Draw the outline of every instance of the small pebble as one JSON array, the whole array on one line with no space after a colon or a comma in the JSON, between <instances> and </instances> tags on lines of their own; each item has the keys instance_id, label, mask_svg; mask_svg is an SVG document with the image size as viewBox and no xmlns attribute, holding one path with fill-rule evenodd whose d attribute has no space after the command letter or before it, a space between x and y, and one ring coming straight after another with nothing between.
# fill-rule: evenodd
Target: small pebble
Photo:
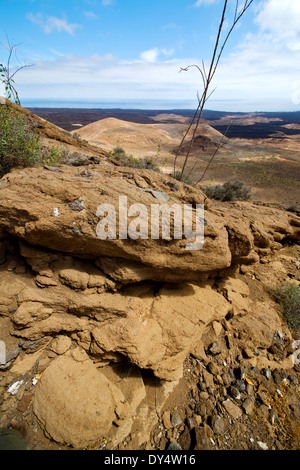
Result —
<instances>
[{"instance_id":1,"label":"small pebble","mask_svg":"<svg viewBox=\"0 0 300 470\"><path fill-rule=\"evenodd\" d=\"M177 443L175 442L171 442L168 446L167 450L170 451L171 451L174 450L172 451L182 450L181 446Z\"/></svg>"}]
</instances>

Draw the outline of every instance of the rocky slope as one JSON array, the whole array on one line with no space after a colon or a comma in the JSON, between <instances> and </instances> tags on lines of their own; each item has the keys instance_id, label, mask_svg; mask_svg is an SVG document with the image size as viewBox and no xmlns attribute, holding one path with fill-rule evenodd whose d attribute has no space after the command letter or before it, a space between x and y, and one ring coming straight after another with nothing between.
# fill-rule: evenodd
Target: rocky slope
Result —
<instances>
[{"instance_id":1,"label":"rocky slope","mask_svg":"<svg viewBox=\"0 0 300 470\"><path fill-rule=\"evenodd\" d=\"M270 288L282 282L299 283L299 260L300 218L291 213L249 203L213 203L199 190L175 181L170 177L149 171L117 167L103 154L96 163L88 157L73 165L16 169L0 180L0 324L2 352L0 370L0 427L20 429L31 449L63 448L138 449L165 448L174 441L184 449L220 448L296 448L299 444L299 374L293 337L270 294ZM173 230L169 240L127 239L100 240L97 236L97 209L100 204L112 204L119 211L119 196L127 196L128 206L142 203L150 211L152 204L176 204L205 205L205 242L202 250L190 251L186 249L189 239L175 240Z\"/></svg>"}]
</instances>

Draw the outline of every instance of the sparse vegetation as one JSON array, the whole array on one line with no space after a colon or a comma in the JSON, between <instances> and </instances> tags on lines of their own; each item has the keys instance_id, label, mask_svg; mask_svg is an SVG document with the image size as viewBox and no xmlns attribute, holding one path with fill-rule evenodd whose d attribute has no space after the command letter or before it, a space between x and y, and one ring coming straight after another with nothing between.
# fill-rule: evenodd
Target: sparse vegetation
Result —
<instances>
[{"instance_id":1,"label":"sparse vegetation","mask_svg":"<svg viewBox=\"0 0 300 470\"><path fill-rule=\"evenodd\" d=\"M177 170L175 174L175 179L189 185L193 185L193 181L192 180L187 173L184 172L182 175L181 170Z\"/></svg>"},{"instance_id":2,"label":"sparse vegetation","mask_svg":"<svg viewBox=\"0 0 300 470\"><path fill-rule=\"evenodd\" d=\"M290 205L287 210L290 212L292 212L298 215L299 213L300 215L300 205L297 203Z\"/></svg>"},{"instance_id":3,"label":"sparse vegetation","mask_svg":"<svg viewBox=\"0 0 300 470\"><path fill-rule=\"evenodd\" d=\"M274 298L280 305L282 309L283 316L284 316L290 329L293 330L300 328L300 288L295 284L289 283L285 283L279 287L273 288L272 293Z\"/></svg>"},{"instance_id":4,"label":"sparse vegetation","mask_svg":"<svg viewBox=\"0 0 300 470\"><path fill-rule=\"evenodd\" d=\"M0 81L4 84L6 96L9 99L13 99L17 105L21 105L18 93L14 85L15 85L14 76L20 71L25 68L34 66L31 64L26 64L19 66L13 73L11 70L11 60L16 48L19 44L12 44L7 37L7 44L3 45L8 52L8 56L6 64L0 63Z\"/></svg>"},{"instance_id":5,"label":"sparse vegetation","mask_svg":"<svg viewBox=\"0 0 300 470\"><path fill-rule=\"evenodd\" d=\"M232 182L227 182L222 185L207 186L203 186L202 189L207 196L212 199L223 201L245 201L251 199L251 189L244 186L244 183L240 181L234 181Z\"/></svg>"},{"instance_id":6,"label":"sparse vegetation","mask_svg":"<svg viewBox=\"0 0 300 470\"><path fill-rule=\"evenodd\" d=\"M110 153L112 156L113 157L118 160L118 159L125 158L126 158L126 153L124 149L122 147L118 146L119 147L115 147Z\"/></svg>"},{"instance_id":7,"label":"sparse vegetation","mask_svg":"<svg viewBox=\"0 0 300 470\"><path fill-rule=\"evenodd\" d=\"M34 131L32 126L25 115L15 112L6 105L0 105L0 177L7 173L14 167L27 167L36 164L43 164L54 165L60 162L62 158L66 156L66 150L62 148L51 146L45 146L41 143L40 138Z\"/></svg>"},{"instance_id":8,"label":"sparse vegetation","mask_svg":"<svg viewBox=\"0 0 300 470\"><path fill-rule=\"evenodd\" d=\"M0 172L1 176L10 171L11 168L18 166L30 166L39 160L41 148L38 135L33 132L25 116L14 112L3 104L0 108Z\"/></svg>"},{"instance_id":9,"label":"sparse vegetation","mask_svg":"<svg viewBox=\"0 0 300 470\"><path fill-rule=\"evenodd\" d=\"M299 180L296 166L291 162L284 162L284 164L279 160L274 161L267 159L264 161L256 161L255 159L251 161L228 163L227 168L228 171L235 175L235 178L243 177L251 186L272 187L277 186L285 189L291 186L295 188L299 187Z\"/></svg>"},{"instance_id":10,"label":"sparse vegetation","mask_svg":"<svg viewBox=\"0 0 300 470\"><path fill-rule=\"evenodd\" d=\"M128 167L142 169L149 169L153 171L159 171L159 169L152 159L148 157L140 158L133 157L132 155L127 155L125 151L122 147L117 147L112 151L110 152L111 156L121 164Z\"/></svg>"},{"instance_id":11,"label":"sparse vegetation","mask_svg":"<svg viewBox=\"0 0 300 470\"><path fill-rule=\"evenodd\" d=\"M41 160L40 158L41 163L46 164L50 166L54 166L62 162L66 156L67 156L68 152L63 146L59 147L51 146L43 146L41 152Z\"/></svg>"},{"instance_id":12,"label":"sparse vegetation","mask_svg":"<svg viewBox=\"0 0 300 470\"><path fill-rule=\"evenodd\" d=\"M74 139L78 141L82 140L81 136L76 132L72 134L71 134Z\"/></svg>"}]
</instances>

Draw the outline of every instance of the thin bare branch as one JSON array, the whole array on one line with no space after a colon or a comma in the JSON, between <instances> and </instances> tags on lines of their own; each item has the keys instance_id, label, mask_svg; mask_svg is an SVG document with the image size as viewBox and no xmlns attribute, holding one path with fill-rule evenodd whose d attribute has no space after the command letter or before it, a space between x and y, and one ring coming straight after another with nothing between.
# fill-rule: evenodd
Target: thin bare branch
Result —
<instances>
[{"instance_id":1,"label":"thin bare branch","mask_svg":"<svg viewBox=\"0 0 300 470\"><path fill-rule=\"evenodd\" d=\"M202 115L205 104L207 100L207 95L210 83L212 79L213 73L213 69L216 55L218 50L220 38L225 18L227 8L228 0L225 0L223 10L216 41L210 66L209 72L207 78L207 82L203 92L201 104L199 111L199 114L190 144L184 162L181 173L181 179L182 179L184 172L194 141L196 134Z\"/></svg>"},{"instance_id":2,"label":"thin bare branch","mask_svg":"<svg viewBox=\"0 0 300 470\"><path fill-rule=\"evenodd\" d=\"M228 0L224 0L222 15L220 20L219 27L211 60L209 70L207 75L203 59L202 62L202 68L194 64L181 69L180 71L187 71L192 67L196 67L200 73L202 78L204 89L201 97L199 100L199 94L197 94L198 104L196 111L190 124L177 150L174 162L174 176L176 176L176 165L179 154L184 142L193 126L194 126L192 137L189 143L183 165L181 171L180 180L182 180L186 166L190 156L191 150L193 146L198 128L200 123L205 105L207 101L215 91L209 92L209 88L218 66L225 47L232 32L238 22L253 2L255 0L244 0L244 4L240 10L240 0L236 0L234 15L232 24L223 42L221 42L221 37L224 25L228 4ZM216 152L215 152L208 166L209 166L215 156ZM207 167L204 174L205 174L208 168ZM217 150L217 152L220 148L220 145Z\"/></svg>"},{"instance_id":3,"label":"thin bare branch","mask_svg":"<svg viewBox=\"0 0 300 470\"><path fill-rule=\"evenodd\" d=\"M1 80L5 86L7 97L9 98L12 96L15 102L20 105L20 100L16 89L13 84L15 75L23 69L31 67L35 64L26 64L22 65L18 59L16 53L16 48L21 44L13 44L6 35L7 43L5 44L1 43L4 48L8 51L8 56L6 66L1 63L1 70L3 78ZM15 71L11 75L11 64L13 53L15 54L16 59L19 63L21 67L17 67Z\"/></svg>"},{"instance_id":4,"label":"thin bare branch","mask_svg":"<svg viewBox=\"0 0 300 470\"><path fill-rule=\"evenodd\" d=\"M20 71L25 68L29 68L34 66L34 64L26 64L20 67L10 76L10 80L13 79L14 76Z\"/></svg>"},{"instance_id":5,"label":"thin bare branch","mask_svg":"<svg viewBox=\"0 0 300 470\"><path fill-rule=\"evenodd\" d=\"M229 139L226 139L225 143L224 141L223 143L224 136L225 138L231 125L231 123L230 123L225 132L222 138L209 163L206 168L204 173L199 181L198 181L193 185L195 186L202 180L210 165L216 154L220 149L222 147L227 143ZM191 177L190 176L193 172L199 161L195 160L194 164L187 175L187 178Z\"/></svg>"},{"instance_id":6,"label":"thin bare branch","mask_svg":"<svg viewBox=\"0 0 300 470\"><path fill-rule=\"evenodd\" d=\"M198 100L198 106L196 110L192 120L189 126L184 134L179 146L177 149L175 156L174 163L174 177L176 177L176 167L177 159L179 155L180 151L185 140L190 131L195 120L199 109L201 104L200 103Z\"/></svg>"},{"instance_id":7,"label":"thin bare branch","mask_svg":"<svg viewBox=\"0 0 300 470\"><path fill-rule=\"evenodd\" d=\"M235 22L237 18L237 14L239 5L239 0L236 0L236 5L234 18L234 22Z\"/></svg>"},{"instance_id":8,"label":"thin bare branch","mask_svg":"<svg viewBox=\"0 0 300 470\"><path fill-rule=\"evenodd\" d=\"M222 138L218 146L215 150L203 173L199 180L193 185L195 186L201 182L204 178L217 153L218 153L221 148L225 146L225 145L229 140L228 138L224 140ZM230 123L227 128L224 134L225 139L231 125L231 123Z\"/></svg>"},{"instance_id":9,"label":"thin bare branch","mask_svg":"<svg viewBox=\"0 0 300 470\"><path fill-rule=\"evenodd\" d=\"M195 64L191 65L190 65L184 68L181 67L180 69L180 73L182 71L187 71L190 69L188 68L196 67L200 73L202 77L204 88L206 85L206 80L205 75L201 69L198 65L193 65Z\"/></svg>"},{"instance_id":10,"label":"thin bare branch","mask_svg":"<svg viewBox=\"0 0 300 470\"><path fill-rule=\"evenodd\" d=\"M224 49L232 32L236 25L239 21L246 11L250 6L253 2L254 0L246 0L244 5L240 12L234 21L223 43L218 56L215 66L213 74L214 75L218 65Z\"/></svg>"}]
</instances>

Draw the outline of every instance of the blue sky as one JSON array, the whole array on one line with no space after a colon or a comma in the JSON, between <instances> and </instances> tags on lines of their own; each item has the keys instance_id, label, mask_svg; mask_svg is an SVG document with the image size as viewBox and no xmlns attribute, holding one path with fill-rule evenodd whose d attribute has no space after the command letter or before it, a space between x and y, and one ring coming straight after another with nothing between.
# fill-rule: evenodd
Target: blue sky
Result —
<instances>
[{"instance_id":1,"label":"blue sky","mask_svg":"<svg viewBox=\"0 0 300 470\"><path fill-rule=\"evenodd\" d=\"M197 103L197 93L202 91L201 77L195 68L179 74L180 68L192 64L201 64L202 60L208 65L212 52L222 10L223 0L63 0L0 0L0 42L6 44L6 36L13 44L19 44L14 64L33 63L33 67L23 70L16 75L16 85L22 102L49 100L59 101L108 102L119 103L119 107L128 107L128 101L144 103L143 107L156 107L158 102L164 102L164 107L194 108ZM255 0L236 28L227 45L212 86L216 90L205 108L233 111L299 110L300 96L300 0ZM236 0L230 0L224 31L225 35L233 18L233 10ZM0 61L5 62L8 52L0 45Z\"/></svg>"}]
</instances>

